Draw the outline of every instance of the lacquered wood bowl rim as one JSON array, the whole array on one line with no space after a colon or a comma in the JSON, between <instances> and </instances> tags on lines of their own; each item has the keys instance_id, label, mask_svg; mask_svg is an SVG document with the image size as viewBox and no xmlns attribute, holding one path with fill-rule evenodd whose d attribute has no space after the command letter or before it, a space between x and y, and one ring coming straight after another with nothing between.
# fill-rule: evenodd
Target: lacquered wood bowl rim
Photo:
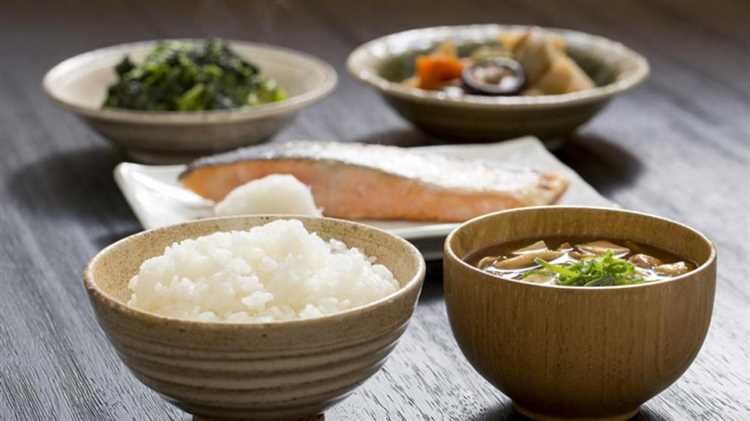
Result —
<instances>
[{"instance_id":1,"label":"lacquered wood bowl rim","mask_svg":"<svg viewBox=\"0 0 750 421\"><path fill-rule=\"evenodd\" d=\"M605 293L612 290L642 288L647 288L691 278L697 274L705 271L715 263L717 253L713 242L699 231L689 226L667 218L637 211L603 207L575 206L537 206L500 211L483 215L464 222L452 231L446 238L444 245L444 258L480 276L486 276L501 282L516 284L529 288L542 288L575 291L586 294ZM710 251L707 259L692 271L669 279L630 285L589 287L571 286L545 284L539 284L504 278L489 274L466 262L456 254L452 246L453 240L461 231L472 225L482 224L501 215L519 214L538 211L546 209L554 209L573 212L580 210L613 212L640 216L658 220L674 225L693 233L707 245Z\"/></svg>"}]
</instances>

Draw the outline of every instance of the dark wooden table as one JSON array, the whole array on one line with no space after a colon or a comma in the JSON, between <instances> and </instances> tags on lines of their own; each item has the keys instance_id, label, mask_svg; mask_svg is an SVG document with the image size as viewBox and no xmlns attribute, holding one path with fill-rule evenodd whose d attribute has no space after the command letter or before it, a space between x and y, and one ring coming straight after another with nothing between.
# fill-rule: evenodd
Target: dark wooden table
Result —
<instances>
[{"instance_id":1,"label":"dark wooden table","mask_svg":"<svg viewBox=\"0 0 750 421\"><path fill-rule=\"evenodd\" d=\"M652 64L652 77L641 89L613 103L602 115L575 135L558 155L607 197L626 207L659 214L688 223L709 234L719 249L719 277L714 318L706 344L690 370L665 392L645 404L639 420L750 420L750 189L747 184L750 164L750 25L750 3L743 1L564 1L554 2L488 1L383 1L361 2L345 1L193 2L4 2L0 9L0 253L0 420L113 419L155 420L188 418L135 380L121 364L96 323L80 280L83 266L100 248L141 228L113 182L111 170L123 158L73 116L53 106L40 91L40 78L51 65L78 52L121 42L167 37L216 36L272 43L312 53L334 64L342 77L334 95L304 113L276 139L307 138L410 144L434 142L399 119L372 91L355 83L344 71L345 56L357 45L380 35L413 27L480 22L522 23L575 28L617 39L646 55ZM432 264L418 310L411 326L384 369L346 400L328 412L328 420L517 420L507 400L473 371L456 347L445 317L439 264Z\"/></svg>"}]
</instances>

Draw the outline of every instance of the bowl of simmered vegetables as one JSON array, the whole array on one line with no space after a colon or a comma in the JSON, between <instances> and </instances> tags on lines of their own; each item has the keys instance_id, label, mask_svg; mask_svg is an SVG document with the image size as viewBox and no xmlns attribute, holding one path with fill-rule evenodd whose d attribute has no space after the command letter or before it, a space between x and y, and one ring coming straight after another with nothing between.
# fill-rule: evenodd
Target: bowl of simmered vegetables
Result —
<instances>
[{"instance_id":1,"label":"bowl of simmered vegetables","mask_svg":"<svg viewBox=\"0 0 750 421\"><path fill-rule=\"evenodd\" d=\"M710 240L692 228L660 217L618 209L555 206L517 209L485 215L462 224L447 237L444 252L445 299L452 331L464 355L478 372L513 401L514 408L533 419L556 420L627 420L637 413L641 405L676 381L688 368L702 346L710 324L714 299L716 272L716 251Z\"/></svg>"},{"instance_id":2,"label":"bowl of simmered vegetables","mask_svg":"<svg viewBox=\"0 0 750 421\"><path fill-rule=\"evenodd\" d=\"M55 103L76 114L103 136L124 149L136 160L148 162L181 162L203 155L260 142L269 137L290 121L299 110L323 98L333 90L337 81L336 72L331 66L316 58L306 54L281 48L247 42L216 39L184 39L139 42L108 47L75 56L56 65L44 77L43 88Z\"/></svg>"},{"instance_id":3,"label":"bowl of simmered vegetables","mask_svg":"<svg viewBox=\"0 0 750 421\"><path fill-rule=\"evenodd\" d=\"M488 24L423 28L388 35L363 44L348 57L348 69L355 78L377 90L400 115L425 131L447 139L469 141L493 141L524 135L535 135L549 144L556 143L593 117L614 97L637 86L647 77L650 69L645 58L621 44L602 37L570 30L512 25Z\"/></svg>"}]
</instances>

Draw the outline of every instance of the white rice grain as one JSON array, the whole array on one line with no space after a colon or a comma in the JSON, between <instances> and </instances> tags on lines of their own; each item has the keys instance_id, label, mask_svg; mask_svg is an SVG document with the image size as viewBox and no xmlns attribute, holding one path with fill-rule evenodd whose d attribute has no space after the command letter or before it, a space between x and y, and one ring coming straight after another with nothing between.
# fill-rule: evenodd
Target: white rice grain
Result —
<instances>
[{"instance_id":1,"label":"white rice grain","mask_svg":"<svg viewBox=\"0 0 750 421\"><path fill-rule=\"evenodd\" d=\"M130 280L129 287L132 293L128 306L169 317L207 321L248 322L265 322L311 318L332 314L361 306L389 295L398 290L399 283L385 266L375 263L373 259L337 240L324 241L317 234L308 232L299 220L278 220L246 231L221 232L176 243L166 248L163 255L145 260L137 275Z\"/></svg>"}]
</instances>

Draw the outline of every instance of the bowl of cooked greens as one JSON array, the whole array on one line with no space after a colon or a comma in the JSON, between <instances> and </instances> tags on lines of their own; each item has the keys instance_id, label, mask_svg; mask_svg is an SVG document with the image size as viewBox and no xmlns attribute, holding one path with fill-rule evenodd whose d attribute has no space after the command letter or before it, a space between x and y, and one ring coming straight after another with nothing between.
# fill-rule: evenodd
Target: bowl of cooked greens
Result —
<instances>
[{"instance_id":1,"label":"bowl of cooked greens","mask_svg":"<svg viewBox=\"0 0 750 421\"><path fill-rule=\"evenodd\" d=\"M447 237L444 252L445 301L452 331L464 355L478 372L513 401L514 408L533 419L556 420L626 420L637 414L639 406L674 383L688 369L704 342L712 315L716 277L716 248L703 234L682 224L656 216L618 209L552 206L509 210L481 216L462 224Z\"/></svg>"},{"instance_id":2,"label":"bowl of cooked greens","mask_svg":"<svg viewBox=\"0 0 750 421\"><path fill-rule=\"evenodd\" d=\"M209 40L174 40L152 41L118 45L92 51L70 58L53 67L44 77L43 87L55 103L79 116L95 130L139 160L151 162L175 162L187 160L199 155L226 150L263 141L289 122L299 110L325 97L336 86L337 74L331 66L309 55L281 48L247 42L213 39Z\"/></svg>"},{"instance_id":3,"label":"bowl of cooked greens","mask_svg":"<svg viewBox=\"0 0 750 421\"><path fill-rule=\"evenodd\" d=\"M646 59L619 43L597 36L570 30L512 25L475 25L432 27L396 33L367 42L352 52L347 61L348 70L355 78L377 90L400 115L425 131L447 139L473 141L493 141L524 135L536 135L549 144L556 143L593 117L614 97L637 86L648 76L649 68Z\"/></svg>"}]
</instances>

